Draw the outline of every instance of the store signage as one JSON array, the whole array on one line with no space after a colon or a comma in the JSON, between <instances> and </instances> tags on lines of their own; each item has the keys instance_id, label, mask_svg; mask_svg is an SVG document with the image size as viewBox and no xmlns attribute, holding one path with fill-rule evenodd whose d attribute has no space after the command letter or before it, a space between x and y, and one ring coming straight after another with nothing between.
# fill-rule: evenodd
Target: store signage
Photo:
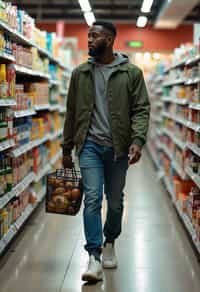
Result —
<instances>
[{"instance_id":1,"label":"store signage","mask_svg":"<svg viewBox=\"0 0 200 292\"><path fill-rule=\"evenodd\" d=\"M129 41L126 43L128 47L135 48L142 48L143 46L143 42L141 41L135 40L131 40L133 41Z\"/></svg>"}]
</instances>

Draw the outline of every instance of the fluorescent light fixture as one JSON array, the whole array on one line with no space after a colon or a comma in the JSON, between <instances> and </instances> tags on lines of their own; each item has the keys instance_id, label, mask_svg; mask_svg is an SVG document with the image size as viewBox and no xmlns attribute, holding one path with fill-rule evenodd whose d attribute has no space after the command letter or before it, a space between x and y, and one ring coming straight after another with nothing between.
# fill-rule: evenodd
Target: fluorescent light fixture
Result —
<instances>
[{"instance_id":1,"label":"fluorescent light fixture","mask_svg":"<svg viewBox=\"0 0 200 292\"><path fill-rule=\"evenodd\" d=\"M81 7L81 10L84 12L90 12L91 11L91 7L89 1L87 0L78 0Z\"/></svg>"},{"instance_id":2,"label":"fluorescent light fixture","mask_svg":"<svg viewBox=\"0 0 200 292\"><path fill-rule=\"evenodd\" d=\"M153 0L143 0L143 5L142 3L141 11L144 13L149 13L151 11L152 3L153 5Z\"/></svg>"},{"instance_id":3,"label":"fluorescent light fixture","mask_svg":"<svg viewBox=\"0 0 200 292\"><path fill-rule=\"evenodd\" d=\"M84 15L86 21L89 27L90 26L94 23L93 22L97 21L96 20L93 12L85 12Z\"/></svg>"},{"instance_id":4,"label":"fluorescent light fixture","mask_svg":"<svg viewBox=\"0 0 200 292\"><path fill-rule=\"evenodd\" d=\"M147 20L148 20L146 16L139 16L137 20L137 25L136 23L137 27L141 27L141 28L146 26L147 22Z\"/></svg>"}]
</instances>

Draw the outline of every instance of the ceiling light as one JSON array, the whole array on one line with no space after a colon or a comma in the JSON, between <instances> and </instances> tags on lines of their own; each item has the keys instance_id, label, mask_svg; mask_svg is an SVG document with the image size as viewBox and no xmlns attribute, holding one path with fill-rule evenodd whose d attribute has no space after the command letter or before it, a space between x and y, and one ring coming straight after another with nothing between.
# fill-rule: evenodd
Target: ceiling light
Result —
<instances>
[{"instance_id":1,"label":"ceiling light","mask_svg":"<svg viewBox=\"0 0 200 292\"><path fill-rule=\"evenodd\" d=\"M81 7L81 10L84 12L90 12L91 11L91 7L89 1L87 0L78 0Z\"/></svg>"},{"instance_id":2,"label":"ceiling light","mask_svg":"<svg viewBox=\"0 0 200 292\"><path fill-rule=\"evenodd\" d=\"M90 26L94 23L93 22L97 21L96 20L93 12L88 12L84 13L84 16L86 21L88 25L89 26Z\"/></svg>"},{"instance_id":3,"label":"ceiling light","mask_svg":"<svg viewBox=\"0 0 200 292\"><path fill-rule=\"evenodd\" d=\"M139 16L137 20L137 25L136 23L137 27L141 27L141 28L146 26L147 22L147 20L148 20L146 16Z\"/></svg>"},{"instance_id":4,"label":"ceiling light","mask_svg":"<svg viewBox=\"0 0 200 292\"><path fill-rule=\"evenodd\" d=\"M152 3L153 5L153 0L143 0L143 5L142 3L141 11L145 13L149 13L151 11Z\"/></svg>"}]
</instances>

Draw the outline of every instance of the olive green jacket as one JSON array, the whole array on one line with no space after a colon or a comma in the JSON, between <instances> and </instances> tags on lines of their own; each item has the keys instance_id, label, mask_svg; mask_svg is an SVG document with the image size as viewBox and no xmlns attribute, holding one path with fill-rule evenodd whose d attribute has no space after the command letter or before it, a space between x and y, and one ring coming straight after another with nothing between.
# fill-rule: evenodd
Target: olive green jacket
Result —
<instances>
[{"instance_id":1,"label":"olive green jacket","mask_svg":"<svg viewBox=\"0 0 200 292\"><path fill-rule=\"evenodd\" d=\"M122 157L128 155L129 146L133 143L143 146L146 141L146 137L148 129L150 109L150 104L142 72L139 68L134 65L127 63L116 66L114 71L109 78L107 90L108 105L110 114L110 121L114 150L116 158ZM67 112L64 125L63 155L70 154L75 145L78 156L80 154L82 147L87 137L88 130L90 125L91 117L94 105L95 95L93 75L94 65L88 62L86 62L75 69L72 73L67 102Z\"/></svg>"}]
</instances>

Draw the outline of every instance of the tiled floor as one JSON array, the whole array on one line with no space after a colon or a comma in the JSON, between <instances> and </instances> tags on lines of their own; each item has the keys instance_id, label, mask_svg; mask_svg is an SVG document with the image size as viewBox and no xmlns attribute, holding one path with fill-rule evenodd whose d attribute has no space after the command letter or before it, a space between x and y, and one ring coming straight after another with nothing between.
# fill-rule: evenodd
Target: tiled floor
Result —
<instances>
[{"instance_id":1,"label":"tiled floor","mask_svg":"<svg viewBox=\"0 0 200 292\"><path fill-rule=\"evenodd\" d=\"M178 218L169 198L158 181L151 162L145 153L142 160L137 166L129 169L125 194L126 192L125 210L123 224L123 232L116 244L119 266L117 270L104 272L104 281L92 286L86 285L81 281L81 275L87 264L87 255L83 249L84 239L82 228L81 214L73 218L62 216L46 215L42 206L26 225L24 230L10 248L8 252L0 261L0 292L82 292L96 291L117 292L200 292L200 267L184 229Z\"/></svg>"}]
</instances>

